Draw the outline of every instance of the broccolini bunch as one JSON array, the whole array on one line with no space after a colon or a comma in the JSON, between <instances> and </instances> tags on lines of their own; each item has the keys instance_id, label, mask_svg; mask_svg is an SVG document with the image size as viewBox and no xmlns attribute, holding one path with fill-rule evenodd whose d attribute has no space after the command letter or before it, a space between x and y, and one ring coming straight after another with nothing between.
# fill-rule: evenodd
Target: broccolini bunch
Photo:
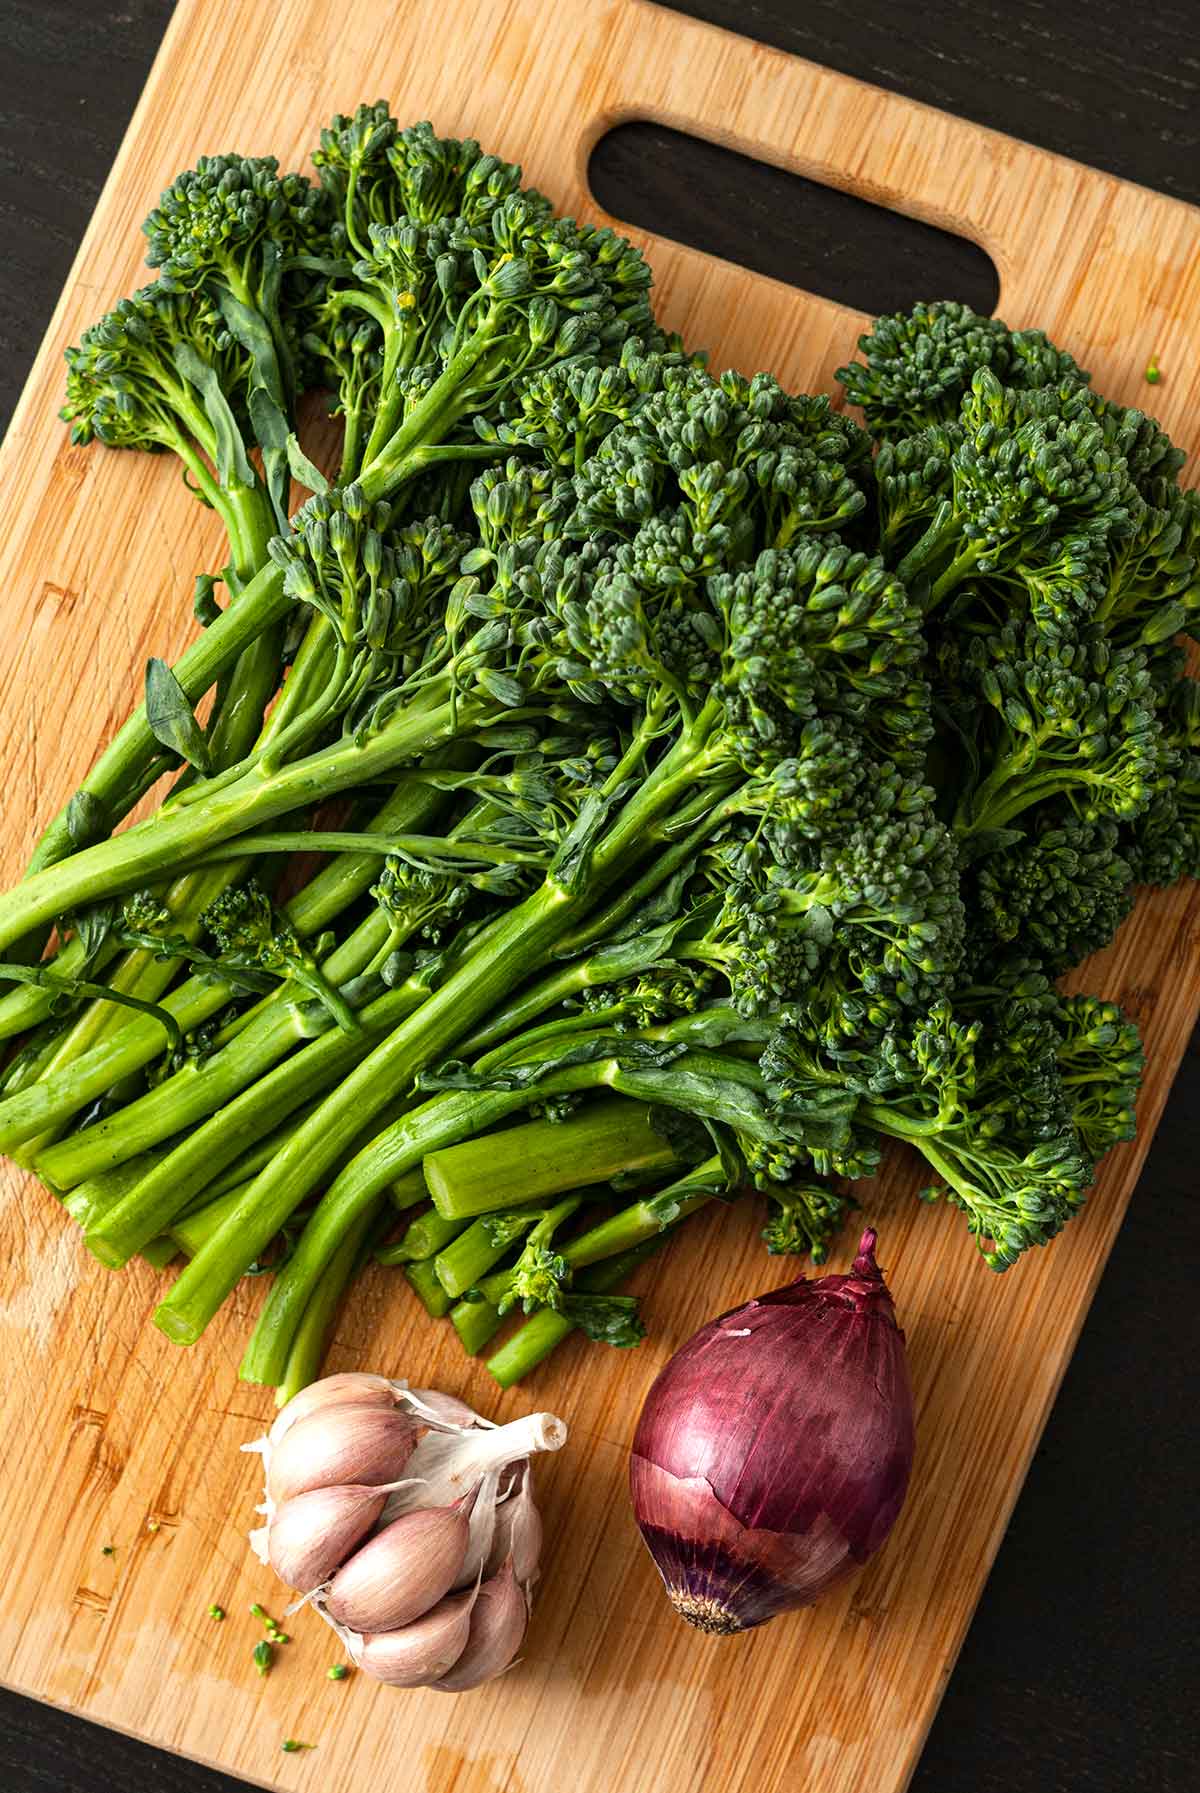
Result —
<instances>
[{"instance_id":1,"label":"broccolini bunch","mask_svg":"<svg viewBox=\"0 0 1200 1793\"><path fill-rule=\"evenodd\" d=\"M767 1249L822 1257L851 1200L893 1138L914 1146L994 1269L1049 1240L1079 1207L1104 1152L1131 1133L1141 1057L1135 1030L1109 1002L1059 993L1050 980L1111 938L1142 882L1200 870L1200 713L1178 644L1200 608L1200 507L1178 484L1182 457L1150 419L1097 397L1069 353L950 303L879 321L841 380L868 427L764 374L717 376L655 321L646 262L623 238L560 216L513 166L423 124L401 129L382 102L334 119L314 151L315 184L264 159L209 157L174 182L145 226L158 281L118 305L69 352L67 416L77 441L169 452L226 529L225 607L199 579L200 640L172 667L152 661L144 702L39 845L26 880L0 900L2 1037L25 1036L0 1093L0 1143L60 1193L102 1261L187 1259L156 1315L169 1337L193 1342L243 1275L269 1269L272 1283L242 1374L292 1392L315 1373L339 1296L373 1245L476 1352L520 1311L521 1325L490 1363L512 1382L574 1328L618 1346L642 1336L623 1278L697 1208L755 1190L767 1196ZM321 473L297 438L298 397L319 386L344 426L340 467ZM120 829L139 796L169 767L180 775L158 812ZM292 512L292 475L314 494Z\"/></svg>"}]
</instances>

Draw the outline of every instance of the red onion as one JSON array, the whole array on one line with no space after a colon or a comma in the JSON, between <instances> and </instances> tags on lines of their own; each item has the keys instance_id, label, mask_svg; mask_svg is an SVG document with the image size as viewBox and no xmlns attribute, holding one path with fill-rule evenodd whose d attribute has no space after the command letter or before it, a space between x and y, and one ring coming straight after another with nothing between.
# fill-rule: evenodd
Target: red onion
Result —
<instances>
[{"instance_id":1,"label":"red onion","mask_svg":"<svg viewBox=\"0 0 1200 1793\"><path fill-rule=\"evenodd\" d=\"M726 1634L748 1629L790 1608L811 1604L840 1576L866 1560L888 1536L903 1503L913 1459L912 1400L902 1334L874 1254L876 1233L865 1231L850 1274L799 1280L724 1314L700 1329L665 1366L648 1393L630 1455L634 1515L676 1611L704 1631Z\"/></svg>"}]
</instances>

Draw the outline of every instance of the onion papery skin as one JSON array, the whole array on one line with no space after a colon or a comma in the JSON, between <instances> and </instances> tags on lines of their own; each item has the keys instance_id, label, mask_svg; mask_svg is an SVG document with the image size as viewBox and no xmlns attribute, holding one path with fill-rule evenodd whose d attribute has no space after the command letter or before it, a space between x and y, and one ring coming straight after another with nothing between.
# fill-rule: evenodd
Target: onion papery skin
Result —
<instances>
[{"instance_id":1,"label":"onion papery skin","mask_svg":"<svg viewBox=\"0 0 1200 1793\"><path fill-rule=\"evenodd\" d=\"M698 1331L666 1365L650 1390L635 1435L629 1469L634 1515L676 1611L703 1630L725 1635L752 1628L786 1610L811 1604L841 1577L866 1561L887 1537L902 1507L912 1466L914 1439L912 1400L902 1333L873 1253L875 1234L867 1231L850 1274L798 1281L720 1316Z\"/></svg>"}]
</instances>

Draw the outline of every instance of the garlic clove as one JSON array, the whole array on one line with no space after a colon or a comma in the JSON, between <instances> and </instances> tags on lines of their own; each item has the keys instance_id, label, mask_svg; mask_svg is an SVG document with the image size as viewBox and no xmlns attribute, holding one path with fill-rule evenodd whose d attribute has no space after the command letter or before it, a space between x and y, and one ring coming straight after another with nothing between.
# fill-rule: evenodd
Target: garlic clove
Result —
<instances>
[{"instance_id":1,"label":"garlic clove","mask_svg":"<svg viewBox=\"0 0 1200 1793\"><path fill-rule=\"evenodd\" d=\"M307 1415L324 1407L343 1404L372 1405L394 1408L398 1399L391 1383L383 1377L366 1373L346 1372L325 1377L303 1388L280 1410L268 1433L270 1445L276 1446L291 1427Z\"/></svg>"},{"instance_id":2,"label":"garlic clove","mask_svg":"<svg viewBox=\"0 0 1200 1793\"><path fill-rule=\"evenodd\" d=\"M352 1404L322 1407L300 1418L271 1452L267 1474L267 1498L278 1504L309 1490L336 1485L379 1485L398 1481L416 1445L417 1429L411 1417L397 1408Z\"/></svg>"},{"instance_id":3,"label":"garlic clove","mask_svg":"<svg viewBox=\"0 0 1200 1793\"><path fill-rule=\"evenodd\" d=\"M359 1485L342 1485L312 1489L287 1499L276 1508L267 1529L267 1559L277 1575L292 1588L307 1592L327 1581L377 1522L387 1497L385 1491Z\"/></svg>"},{"instance_id":4,"label":"garlic clove","mask_svg":"<svg viewBox=\"0 0 1200 1793\"><path fill-rule=\"evenodd\" d=\"M480 1587L471 1615L469 1636L465 1647L449 1672L432 1683L437 1691L460 1692L479 1686L495 1677L512 1663L523 1639L528 1619L527 1603L516 1577L510 1557L499 1573Z\"/></svg>"},{"instance_id":5,"label":"garlic clove","mask_svg":"<svg viewBox=\"0 0 1200 1793\"><path fill-rule=\"evenodd\" d=\"M364 1636L354 1654L359 1668L365 1673L387 1684L403 1687L429 1686L451 1670L467 1645L476 1589L467 1592L448 1596L421 1617L403 1627Z\"/></svg>"},{"instance_id":6,"label":"garlic clove","mask_svg":"<svg viewBox=\"0 0 1200 1793\"><path fill-rule=\"evenodd\" d=\"M484 1568L485 1577L497 1574L510 1555L516 1579L527 1595L538 1578L543 1542L542 1519L532 1497L532 1480L527 1464L520 1466L522 1472L517 1486L495 1510L495 1521L491 1546Z\"/></svg>"},{"instance_id":7,"label":"garlic clove","mask_svg":"<svg viewBox=\"0 0 1200 1793\"><path fill-rule=\"evenodd\" d=\"M363 1634L388 1631L407 1625L429 1611L452 1588L468 1545L469 1524L464 1501L451 1506L419 1509L392 1522L354 1553L334 1576L323 1601L331 1618Z\"/></svg>"}]
</instances>

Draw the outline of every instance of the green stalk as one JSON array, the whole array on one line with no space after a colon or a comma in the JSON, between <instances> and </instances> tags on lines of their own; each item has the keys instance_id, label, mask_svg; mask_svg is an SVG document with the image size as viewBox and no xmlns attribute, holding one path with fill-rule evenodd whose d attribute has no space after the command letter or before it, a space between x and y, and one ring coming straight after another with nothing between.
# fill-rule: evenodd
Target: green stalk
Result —
<instances>
[{"instance_id":1,"label":"green stalk","mask_svg":"<svg viewBox=\"0 0 1200 1793\"><path fill-rule=\"evenodd\" d=\"M284 619L292 604L283 591L282 573L270 564L260 570L229 607L183 652L173 669L187 699L194 705L259 635ZM125 815L174 760L159 744L147 721L144 706L139 706L107 747L79 788L101 806L110 827ZM29 861L27 879L59 863L75 852L66 805L44 830ZM0 1038L31 1025L28 1012L14 1026L10 1021L16 1006L11 996L0 1002Z\"/></svg>"},{"instance_id":2,"label":"green stalk","mask_svg":"<svg viewBox=\"0 0 1200 1793\"><path fill-rule=\"evenodd\" d=\"M479 325L453 355L421 401L413 407L401 425L385 442L377 439L383 431L374 429L364 452L364 463L359 481L369 499L388 494L428 463L420 459L422 448L436 440L439 424L444 428L447 412L453 417L457 402L462 403L460 390L502 331L505 318L505 306L493 302ZM386 412L386 400L380 415Z\"/></svg>"},{"instance_id":3,"label":"green stalk","mask_svg":"<svg viewBox=\"0 0 1200 1793\"><path fill-rule=\"evenodd\" d=\"M340 1173L306 1228L293 1259L275 1283L243 1363L245 1380L272 1381L276 1377L271 1365L285 1357L291 1327L347 1225L398 1172L420 1162L427 1152L500 1120L537 1098L527 1090L488 1092L450 1091L417 1107L367 1145ZM212 1271L190 1277L181 1294L178 1282L156 1314L156 1324L179 1342L191 1342L187 1335L198 1336L224 1298L221 1285L228 1276L236 1280L245 1245L231 1222L228 1239L214 1244ZM559 1073L540 1087L547 1093L560 1094L597 1085L596 1065L583 1065ZM248 1224L259 1224L251 1197L247 1197Z\"/></svg>"},{"instance_id":4,"label":"green stalk","mask_svg":"<svg viewBox=\"0 0 1200 1793\"><path fill-rule=\"evenodd\" d=\"M510 1293L514 1271L512 1267L486 1278L477 1288L473 1298L460 1300L451 1311L451 1318L465 1351L470 1355L478 1355L501 1327L503 1320L499 1305ZM576 1195L542 1213L527 1239L525 1250L534 1245L548 1245L557 1228L577 1211L584 1198Z\"/></svg>"},{"instance_id":5,"label":"green stalk","mask_svg":"<svg viewBox=\"0 0 1200 1793\"><path fill-rule=\"evenodd\" d=\"M368 503L383 498L439 461L494 458L495 451L485 444L436 446L438 427L451 421L464 402L461 389L482 358L503 336L505 305L493 300L483 320L449 360L441 375L378 454L370 456L358 479ZM279 568L268 562L256 572L226 611L181 657L174 669L187 698L194 704L262 631L281 621L290 607ZM82 789L102 803L111 825L124 816L170 763L149 729L143 706L131 717L85 779ZM16 915L9 916L0 902L0 953L81 900L74 895L50 903L49 911L39 914L36 897L16 904ZM65 807L44 832L35 849L26 876L33 879L71 854L73 845ZM27 991L14 992L26 1001L0 1010L0 1037L25 1030L41 1014Z\"/></svg>"},{"instance_id":6,"label":"green stalk","mask_svg":"<svg viewBox=\"0 0 1200 1793\"><path fill-rule=\"evenodd\" d=\"M96 997L86 1004L43 1063L39 1082L64 1072L102 1039L113 1036L127 1023L129 1010L115 1000ZM179 961L157 956L143 949L134 949L124 955L107 980L107 988L156 1004L179 973ZM162 899L171 914L176 931L193 944L201 936L199 913L233 881L223 870L193 873L177 881ZM26 1155L33 1156L56 1139L69 1117L62 1117L33 1140L25 1140ZM77 942L72 939L54 961L57 969Z\"/></svg>"},{"instance_id":7,"label":"green stalk","mask_svg":"<svg viewBox=\"0 0 1200 1793\"><path fill-rule=\"evenodd\" d=\"M959 524L952 504L947 500L942 500L925 531L901 561L896 569L896 576L908 585L922 575L948 542L953 540L959 533Z\"/></svg>"},{"instance_id":8,"label":"green stalk","mask_svg":"<svg viewBox=\"0 0 1200 1793\"><path fill-rule=\"evenodd\" d=\"M329 1012L319 1002L297 1000L271 1005L229 1043L196 1065L187 1065L114 1114L44 1149L36 1158L36 1169L58 1187L67 1188L146 1150L213 1114L284 1059L297 1044L326 1035L334 1024ZM345 1038L361 1041L363 1054L369 1049L366 1039L341 1029Z\"/></svg>"},{"instance_id":9,"label":"green stalk","mask_svg":"<svg viewBox=\"0 0 1200 1793\"><path fill-rule=\"evenodd\" d=\"M301 809L384 776L407 759L420 758L460 732L471 732L486 716L485 704L467 699L437 702L438 692L427 707L417 704L361 745L347 737L268 774L259 766L225 787L188 805L175 805L113 837L33 875L0 898L0 948L62 912L158 881L182 862L191 865L212 848L282 814Z\"/></svg>"},{"instance_id":10,"label":"green stalk","mask_svg":"<svg viewBox=\"0 0 1200 1793\"><path fill-rule=\"evenodd\" d=\"M428 1194L422 1171L417 1167L394 1180L387 1192L392 1207L400 1211L404 1211L425 1201Z\"/></svg>"},{"instance_id":11,"label":"green stalk","mask_svg":"<svg viewBox=\"0 0 1200 1793\"><path fill-rule=\"evenodd\" d=\"M481 1217L471 1224L451 1243L434 1257L434 1268L441 1285L452 1298L460 1297L477 1284L546 1212L543 1208L533 1207Z\"/></svg>"},{"instance_id":12,"label":"green stalk","mask_svg":"<svg viewBox=\"0 0 1200 1793\"><path fill-rule=\"evenodd\" d=\"M214 775L226 774L244 761L256 743L269 744L286 724L302 696L303 668L312 640L328 633L327 619L317 614L270 718L263 724L263 708L278 683L281 625L248 648L238 661L226 694L228 725L217 729L210 741ZM199 938L204 909L251 869L250 847L232 848L221 857L227 862L214 869L203 865L175 880L163 899L176 931L192 943ZM155 1003L177 978L180 963L143 947L129 950L108 980L110 987ZM47 1070L59 1069L79 1058L94 1042L121 1027L122 1020L113 1003L97 999L86 1008L64 1038ZM78 956L79 942L73 939L55 959L57 969L70 972L72 948ZM204 787L178 781L175 794ZM260 545L264 560L270 531ZM270 657L269 690L265 664Z\"/></svg>"},{"instance_id":13,"label":"green stalk","mask_svg":"<svg viewBox=\"0 0 1200 1793\"><path fill-rule=\"evenodd\" d=\"M462 1220L446 1220L434 1210L430 1210L412 1220L399 1241L387 1246L380 1247L376 1254L379 1264L390 1267L434 1257L452 1242L464 1229L467 1223ZM424 1184L423 1175L418 1168L416 1173Z\"/></svg>"},{"instance_id":14,"label":"green stalk","mask_svg":"<svg viewBox=\"0 0 1200 1793\"><path fill-rule=\"evenodd\" d=\"M222 1182L224 1187L211 1189L202 1204L196 1204L175 1220L169 1232L189 1257L194 1256L214 1235L234 1208L262 1164L268 1161L296 1124L294 1117L258 1148L245 1154ZM399 1206L412 1205L426 1197L424 1178L419 1169L397 1182L392 1198ZM134 1183L127 1182L126 1193Z\"/></svg>"},{"instance_id":15,"label":"green stalk","mask_svg":"<svg viewBox=\"0 0 1200 1793\"><path fill-rule=\"evenodd\" d=\"M188 1201L238 1156L321 1091L338 1082L419 997L404 986L381 997L362 1011L362 1036L349 1036L337 1031L326 1033L290 1057L191 1133L87 1235L87 1244L109 1267L120 1267L146 1240L169 1228ZM289 1152L310 1123L302 1122L281 1145L274 1160L259 1173L226 1223L198 1254L193 1264L204 1264L231 1227L240 1231L242 1213L251 1195ZM297 1203L292 1203L239 1263L234 1282L265 1249Z\"/></svg>"},{"instance_id":16,"label":"green stalk","mask_svg":"<svg viewBox=\"0 0 1200 1793\"><path fill-rule=\"evenodd\" d=\"M158 1057L164 1041L159 1023L138 1017L67 1067L0 1101L0 1149L9 1151L65 1121L126 1076ZM301 939L320 932L364 892L379 872L376 854L355 853L342 856L321 870L285 907L284 914ZM219 1014L235 995L232 986L197 975L163 998L162 1006L173 1015L184 1033ZM368 967L389 938L390 922L381 912L374 912L326 963L326 973L343 982ZM444 799L427 786L402 784L393 791L369 825L369 832L383 832L431 819ZM284 987L257 1009L290 1000Z\"/></svg>"},{"instance_id":17,"label":"green stalk","mask_svg":"<svg viewBox=\"0 0 1200 1793\"><path fill-rule=\"evenodd\" d=\"M233 1187L207 1203L176 1219L167 1231L176 1246L191 1259L213 1235L240 1198L246 1184Z\"/></svg>"},{"instance_id":18,"label":"green stalk","mask_svg":"<svg viewBox=\"0 0 1200 1793\"><path fill-rule=\"evenodd\" d=\"M293 1138L247 1194L245 1208L185 1271L156 1315L156 1323L179 1342L193 1342L253 1258L330 1169L345 1159L351 1140L386 1102L408 1088L419 1071L447 1055L459 1038L521 982L531 966L537 966L575 918L646 849L647 831L682 798L686 800L711 772L706 737L721 713L714 699L624 807L592 854L586 878L575 869L568 884L551 872L540 888L474 937L472 954L419 1009L368 1056ZM346 1222L339 1211L346 1172L342 1172L315 1215L316 1237L302 1260L307 1275L324 1268ZM279 1313L298 1296L298 1279L278 1279L270 1298ZM384 1185L373 1182L348 1196L350 1205L371 1198ZM276 1346L271 1351L274 1373L254 1379L277 1381L282 1369ZM459 1133L431 1139L419 1155L463 1136ZM383 1180L417 1161L412 1158L389 1169Z\"/></svg>"},{"instance_id":19,"label":"green stalk","mask_svg":"<svg viewBox=\"0 0 1200 1793\"><path fill-rule=\"evenodd\" d=\"M285 1057L298 1041L311 1039L328 1030L335 1018L330 1008L293 996L286 982L239 1021L199 1068L188 1064L113 1115L59 1146L51 1145L36 1156L36 1163L48 1165L45 1174L65 1188L102 1165L110 1166L213 1113ZM380 956L407 937L399 919L376 908L324 962L321 970L347 1012L352 1014L353 982L369 973ZM359 1033L356 1015L355 1026L344 1031Z\"/></svg>"},{"instance_id":20,"label":"green stalk","mask_svg":"<svg viewBox=\"0 0 1200 1793\"><path fill-rule=\"evenodd\" d=\"M146 1153L140 1157L78 1185L61 1196L62 1204L84 1231L115 1206L162 1157L163 1153Z\"/></svg>"},{"instance_id":21,"label":"green stalk","mask_svg":"<svg viewBox=\"0 0 1200 1793\"><path fill-rule=\"evenodd\" d=\"M375 1214L367 1213L347 1234L321 1282L309 1301L295 1335L284 1377L276 1392L276 1405L282 1407L298 1392L318 1377L340 1305L350 1282L369 1255L369 1248L379 1210Z\"/></svg>"},{"instance_id":22,"label":"green stalk","mask_svg":"<svg viewBox=\"0 0 1200 1793\"><path fill-rule=\"evenodd\" d=\"M654 1125L648 1111L620 1098L594 1103L581 1113L556 1124L539 1120L475 1138L426 1156L423 1166L426 1182L437 1211L448 1218L488 1214L511 1206L514 1200L530 1202L592 1183L603 1183L622 1172L668 1170L678 1162L676 1150Z\"/></svg>"},{"instance_id":23,"label":"green stalk","mask_svg":"<svg viewBox=\"0 0 1200 1793\"><path fill-rule=\"evenodd\" d=\"M302 1109L298 1114L290 1116L278 1127L249 1147L232 1162L224 1172L214 1177L205 1187L203 1201L215 1200L229 1191L249 1183L274 1155L309 1109Z\"/></svg>"},{"instance_id":24,"label":"green stalk","mask_svg":"<svg viewBox=\"0 0 1200 1793\"><path fill-rule=\"evenodd\" d=\"M561 1254L571 1270L577 1270L626 1253L647 1243L709 1203L728 1188L728 1179L719 1156L712 1156L653 1196L639 1200L600 1222L566 1244Z\"/></svg>"},{"instance_id":25,"label":"green stalk","mask_svg":"<svg viewBox=\"0 0 1200 1793\"><path fill-rule=\"evenodd\" d=\"M504 1323L494 1304L479 1298L471 1300L459 1300L450 1310L450 1318L464 1350L470 1356L479 1356Z\"/></svg>"},{"instance_id":26,"label":"green stalk","mask_svg":"<svg viewBox=\"0 0 1200 1793\"><path fill-rule=\"evenodd\" d=\"M417 1071L446 1054L461 1029L479 1017L519 977L522 960L552 938L561 916L569 912L569 895L550 885L485 930L489 950L476 954L356 1066L333 1096L301 1128L248 1193L243 1210L182 1275L155 1319L165 1332L183 1342L198 1323L201 1331L252 1259L326 1173L344 1158L353 1139L388 1100L409 1087ZM397 1171L410 1169L424 1154L422 1150L371 1188L373 1196Z\"/></svg>"},{"instance_id":27,"label":"green stalk","mask_svg":"<svg viewBox=\"0 0 1200 1793\"><path fill-rule=\"evenodd\" d=\"M178 1255L178 1248L174 1239L169 1234L149 1242L138 1255L155 1270L160 1271L167 1267Z\"/></svg>"},{"instance_id":28,"label":"green stalk","mask_svg":"<svg viewBox=\"0 0 1200 1793\"><path fill-rule=\"evenodd\" d=\"M282 1372L290 1331L345 1228L393 1177L437 1150L484 1131L531 1102L545 1097L606 1088L734 1125L751 1136L763 1136L763 1123L753 1098L761 1083L755 1064L694 1049L683 1059L661 1069L630 1069L618 1057L599 1058L550 1073L532 1088L490 1091L450 1090L409 1111L392 1127L382 1131L340 1171L309 1220L293 1258L273 1286L244 1359L242 1373L245 1379L273 1383ZM194 1261L154 1316L157 1324L179 1343L193 1343L244 1268L246 1243L266 1228L252 1190L243 1216L231 1222L227 1237L212 1242L211 1269ZM654 1032L654 1039L687 1041L693 1030L703 1031L708 1017L686 1017ZM279 1217L266 1236L271 1237L286 1218L282 1194L270 1218ZM738 1104L738 1089L747 1086L746 1104Z\"/></svg>"},{"instance_id":29,"label":"green stalk","mask_svg":"<svg viewBox=\"0 0 1200 1793\"><path fill-rule=\"evenodd\" d=\"M451 1297L446 1293L437 1277L432 1258L409 1264L405 1269L405 1277L432 1318L442 1318L450 1311ZM242 1375L245 1380L256 1380L251 1377L247 1377L243 1368ZM290 1360L291 1347L287 1353Z\"/></svg>"},{"instance_id":30,"label":"green stalk","mask_svg":"<svg viewBox=\"0 0 1200 1793\"><path fill-rule=\"evenodd\" d=\"M576 1322L567 1314L543 1307L523 1320L522 1324L488 1361L485 1367L502 1388L512 1387L540 1364L576 1329ZM614 1292L637 1267L661 1247L671 1229L667 1229L614 1257L579 1278L576 1286L580 1292L601 1295Z\"/></svg>"}]
</instances>

